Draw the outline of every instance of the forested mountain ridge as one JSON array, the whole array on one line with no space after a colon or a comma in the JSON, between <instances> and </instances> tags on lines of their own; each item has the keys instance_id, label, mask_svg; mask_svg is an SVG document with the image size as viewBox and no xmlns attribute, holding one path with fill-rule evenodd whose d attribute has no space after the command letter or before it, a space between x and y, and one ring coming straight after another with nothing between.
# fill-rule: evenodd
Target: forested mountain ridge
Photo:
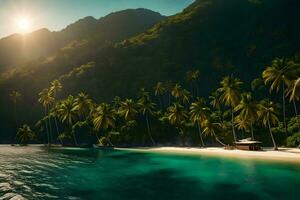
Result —
<instances>
[{"instance_id":1,"label":"forested mountain ridge","mask_svg":"<svg viewBox=\"0 0 300 200\"><path fill-rule=\"evenodd\" d=\"M145 30L164 18L163 16L158 13L144 9L129 9L110 14L97 20L90 16L79 20L60 31L56 32L51 32L47 29L42 29L26 34L16 34L0 39L0 70L3 71L23 64L26 62L42 57L46 57L52 55L60 49L72 42L77 41L93 39L100 43L107 41L114 42L120 41L141 32Z\"/></svg>"},{"instance_id":2,"label":"forested mountain ridge","mask_svg":"<svg viewBox=\"0 0 300 200\"><path fill-rule=\"evenodd\" d=\"M8 95L11 90L19 90L23 95L21 103L23 105L21 113L32 113L32 123L38 114L41 115L41 108L36 101L38 92L49 86L50 80L61 79L65 93L76 94L81 91L85 91L97 101L109 101L116 95L123 97L133 96L140 87L151 89L156 82L170 80L183 82L185 72L192 69L200 70L199 88L202 95L206 96L217 87L223 76L233 74L248 83L261 74L262 70L276 57L291 57L300 52L300 30L297 13L300 8L300 2L296 0L202 0L198 0L182 12L174 16L169 17L143 33L118 43L107 42L101 46L92 35L88 41L77 42L59 51L55 57L33 63L29 63L21 68L3 78L0 86L1 96L1 105L4 109L4 114L11 116ZM12 116L4 127L13 127ZM3 124L8 121L7 116L1 116Z\"/></svg>"}]
</instances>

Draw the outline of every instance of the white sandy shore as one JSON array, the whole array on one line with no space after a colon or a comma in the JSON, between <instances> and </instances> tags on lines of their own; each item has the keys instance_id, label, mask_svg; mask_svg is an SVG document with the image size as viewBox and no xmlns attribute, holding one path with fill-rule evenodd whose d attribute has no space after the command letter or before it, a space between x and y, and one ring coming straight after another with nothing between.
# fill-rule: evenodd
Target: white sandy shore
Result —
<instances>
[{"instance_id":1,"label":"white sandy shore","mask_svg":"<svg viewBox=\"0 0 300 200\"><path fill-rule=\"evenodd\" d=\"M214 147L206 148L202 148L168 147L159 147L157 148L134 148L130 149L118 148L120 150L129 150L143 152L155 152L160 153L183 154L197 155L216 156L221 156L234 158L249 159L271 160L284 161L296 163L300 163L300 149L292 148L279 148L279 151L275 151L270 148L266 148L262 151L254 151L232 150L226 150L223 148Z\"/></svg>"}]
</instances>

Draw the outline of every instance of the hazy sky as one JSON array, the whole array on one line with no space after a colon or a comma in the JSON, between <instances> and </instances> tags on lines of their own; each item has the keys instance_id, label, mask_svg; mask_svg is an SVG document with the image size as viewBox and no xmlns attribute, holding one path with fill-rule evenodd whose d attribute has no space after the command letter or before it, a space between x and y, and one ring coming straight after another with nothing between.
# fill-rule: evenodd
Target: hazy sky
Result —
<instances>
[{"instance_id":1,"label":"hazy sky","mask_svg":"<svg viewBox=\"0 0 300 200\"><path fill-rule=\"evenodd\" d=\"M112 12L130 8L147 8L161 13L165 15L172 15L179 12L195 0L0 0L0 38L16 32L20 32L20 29L25 27L26 31L30 31L45 27L51 30L59 30L63 28L67 25L77 20L86 16L94 16L95 18L99 18Z\"/></svg>"}]
</instances>

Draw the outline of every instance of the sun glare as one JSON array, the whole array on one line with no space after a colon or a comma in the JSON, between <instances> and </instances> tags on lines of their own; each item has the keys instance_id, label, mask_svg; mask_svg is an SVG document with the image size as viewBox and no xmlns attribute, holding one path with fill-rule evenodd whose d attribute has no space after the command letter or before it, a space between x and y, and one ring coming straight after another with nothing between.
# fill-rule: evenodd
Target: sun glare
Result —
<instances>
[{"instance_id":1,"label":"sun glare","mask_svg":"<svg viewBox=\"0 0 300 200\"><path fill-rule=\"evenodd\" d=\"M20 33L25 33L29 32L31 27L31 23L29 19L25 17L22 17L18 19L17 22L17 26Z\"/></svg>"}]
</instances>

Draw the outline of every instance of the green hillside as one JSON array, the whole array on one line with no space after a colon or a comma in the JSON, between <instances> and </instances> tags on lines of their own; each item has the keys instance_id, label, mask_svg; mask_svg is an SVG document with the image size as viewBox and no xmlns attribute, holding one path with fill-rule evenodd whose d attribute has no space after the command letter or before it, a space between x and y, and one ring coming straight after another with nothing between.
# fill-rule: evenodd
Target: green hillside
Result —
<instances>
[{"instance_id":1,"label":"green hillside","mask_svg":"<svg viewBox=\"0 0 300 200\"><path fill-rule=\"evenodd\" d=\"M200 69L200 80L198 84L202 95L206 96L215 89L224 75L233 74L239 77L245 82L249 82L261 74L262 70L276 57L291 57L300 52L300 29L298 21L298 12L300 8L300 1L294 0L198 0L179 14L168 18L141 34L130 38L128 33L126 38L123 42L110 41L104 42L94 35L89 35L83 40L74 42L56 52L54 56L32 61L15 70L2 74L0 83L1 99L1 133L12 128L14 124L11 112L11 104L8 99L9 92L15 89L24 94L20 106L21 113L20 120L30 118L32 122L42 115L42 108L37 102L37 93L49 85L50 81L59 78L64 86L64 94L71 93L76 94L81 91L85 91L97 101L103 100L108 101L117 95L124 97L132 96L141 87L151 88L158 81L174 80L183 82L185 72L192 69ZM129 30L133 27L130 23L119 29L112 27L114 31ZM109 36L104 30L98 30L101 34ZM119 41L125 38L119 37Z\"/></svg>"}]
</instances>

